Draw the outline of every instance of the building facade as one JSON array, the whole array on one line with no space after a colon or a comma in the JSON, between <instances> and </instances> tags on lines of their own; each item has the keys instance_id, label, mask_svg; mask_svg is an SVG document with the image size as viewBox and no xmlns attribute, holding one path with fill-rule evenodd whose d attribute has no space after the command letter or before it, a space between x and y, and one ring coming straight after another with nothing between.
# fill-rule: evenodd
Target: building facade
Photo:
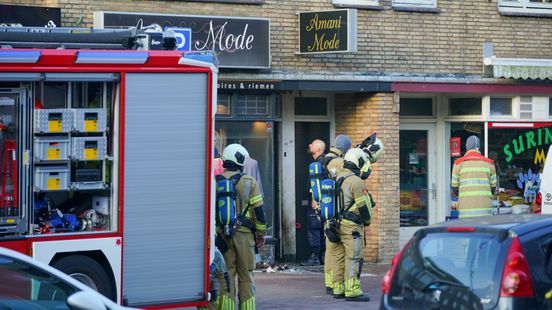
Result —
<instances>
[{"instance_id":1,"label":"building facade","mask_svg":"<svg viewBox=\"0 0 552 310\"><path fill-rule=\"evenodd\" d=\"M220 64L216 126L218 151L229 143L238 142L245 145L257 162L262 182L274 256L285 259L301 259L308 256L305 217L307 202L307 146L316 137L330 143L337 134L348 134L356 144L375 131L386 147L384 155L374 166L367 185L377 203L373 223L367 228L365 256L370 261L389 262L400 246L419 227L446 220L450 210L450 174L453 160L463 153L466 138L473 133L481 137L483 153L496 160L502 201L508 204L530 204L547 148L552 142L552 86L551 81L552 5L550 1L519 0L467 1L457 2L429 0L292 0L98 1L61 0L43 1L0 1L5 6L58 7L61 11L61 27L102 27L159 25L192 29L192 50L213 49L218 53ZM8 14L0 14L0 23L18 25Z\"/></svg>"}]
</instances>

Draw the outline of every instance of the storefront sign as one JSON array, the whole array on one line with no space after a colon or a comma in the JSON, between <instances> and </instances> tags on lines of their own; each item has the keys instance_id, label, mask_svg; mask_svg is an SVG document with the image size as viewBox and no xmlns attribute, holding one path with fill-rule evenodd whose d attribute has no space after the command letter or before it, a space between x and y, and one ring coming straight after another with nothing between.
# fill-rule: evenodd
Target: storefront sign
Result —
<instances>
[{"instance_id":1,"label":"storefront sign","mask_svg":"<svg viewBox=\"0 0 552 310\"><path fill-rule=\"evenodd\" d=\"M281 81L260 81L226 80L218 80L217 85L217 89L222 90L277 90L281 89Z\"/></svg>"},{"instance_id":2,"label":"storefront sign","mask_svg":"<svg viewBox=\"0 0 552 310\"><path fill-rule=\"evenodd\" d=\"M356 9L347 9L345 10L324 11L316 12L299 12L299 53L303 54L318 53L357 52L357 32Z\"/></svg>"},{"instance_id":3,"label":"storefront sign","mask_svg":"<svg viewBox=\"0 0 552 310\"><path fill-rule=\"evenodd\" d=\"M94 12L94 26L107 28L116 27L126 27L140 25L144 26L157 24L163 27L192 28L192 40L191 49L199 51L211 50L216 52L219 62L219 68L270 68L270 30L269 19L259 18L214 17L210 16L176 15L151 14L143 13L106 12Z\"/></svg>"},{"instance_id":4,"label":"storefront sign","mask_svg":"<svg viewBox=\"0 0 552 310\"><path fill-rule=\"evenodd\" d=\"M461 156L461 138L459 137L451 137L450 140L450 151L451 157L457 157Z\"/></svg>"},{"instance_id":5,"label":"storefront sign","mask_svg":"<svg viewBox=\"0 0 552 310\"><path fill-rule=\"evenodd\" d=\"M506 158L506 162L509 163L514 157L532 149L535 149L534 164L544 163L545 157L545 151L552 142L552 128L545 127L543 128L528 129L526 132L515 137L503 146L503 151Z\"/></svg>"},{"instance_id":6,"label":"storefront sign","mask_svg":"<svg viewBox=\"0 0 552 310\"><path fill-rule=\"evenodd\" d=\"M61 25L61 8L40 7L28 6L6 5L2 4L0 6L0 26L17 27L56 27Z\"/></svg>"}]
</instances>

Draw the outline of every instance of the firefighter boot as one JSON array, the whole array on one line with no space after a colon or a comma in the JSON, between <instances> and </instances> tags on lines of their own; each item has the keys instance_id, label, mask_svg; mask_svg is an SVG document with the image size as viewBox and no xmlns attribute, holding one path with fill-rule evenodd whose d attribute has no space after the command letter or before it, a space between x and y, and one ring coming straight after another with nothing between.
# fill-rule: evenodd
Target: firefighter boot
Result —
<instances>
[{"instance_id":1,"label":"firefighter boot","mask_svg":"<svg viewBox=\"0 0 552 310\"><path fill-rule=\"evenodd\" d=\"M369 302L370 300L369 296L365 294L362 295L354 297L346 297L345 299L346 301L359 302Z\"/></svg>"},{"instance_id":2,"label":"firefighter boot","mask_svg":"<svg viewBox=\"0 0 552 310\"><path fill-rule=\"evenodd\" d=\"M333 297L336 299L341 299L345 298L345 287L343 283L339 282L334 282L333 285L332 294L333 292Z\"/></svg>"},{"instance_id":3,"label":"firefighter boot","mask_svg":"<svg viewBox=\"0 0 552 310\"><path fill-rule=\"evenodd\" d=\"M302 266L318 266L320 265L320 261L318 257L319 255L319 254L314 252L310 255L312 256L307 260L301 263Z\"/></svg>"}]
</instances>

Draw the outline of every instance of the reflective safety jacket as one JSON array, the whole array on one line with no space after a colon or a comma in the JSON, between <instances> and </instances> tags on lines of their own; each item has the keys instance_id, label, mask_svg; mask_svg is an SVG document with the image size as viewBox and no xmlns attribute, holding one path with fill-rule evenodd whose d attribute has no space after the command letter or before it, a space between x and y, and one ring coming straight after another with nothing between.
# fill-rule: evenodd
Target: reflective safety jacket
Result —
<instances>
[{"instance_id":1,"label":"reflective safety jacket","mask_svg":"<svg viewBox=\"0 0 552 310\"><path fill-rule=\"evenodd\" d=\"M334 147L330 147L330 152L325 155L324 163L326 167L325 168L331 178L336 179L337 175L343 168L344 161L343 158L344 154L338 149Z\"/></svg>"},{"instance_id":2,"label":"reflective safety jacket","mask_svg":"<svg viewBox=\"0 0 552 310\"><path fill-rule=\"evenodd\" d=\"M364 225L368 226L370 224L372 216L372 202L369 195L364 192L364 181L350 170L344 167L337 176L337 180L344 178L340 187L343 195L343 204L341 212L343 218L340 222L352 225Z\"/></svg>"},{"instance_id":3,"label":"reflective safety jacket","mask_svg":"<svg viewBox=\"0 0 552 310\"><path fill-rule=\"evenodd\" d=\"M255 227L258 233L264 234L266 229L266 223L259 220L256 215L256 208L263 208L263 197L255 180L253 177L247 175L243 175L235 186L236 194L236 214L239 215L243 213L249 203L249 207L247 214L245 216ZM228 179L240 172L224 170L223 176ZM240 226L237 231L249 232L249 229L243 226Z\"/></svg>"},{"instance_id":4,"label":"reflective safety jacket","mask_svg":"<svg viewBox=\"0 0 552 310\"><path fill-rule=\"evenodd\" d=\"M455 161L452 172L451 187L458 187L459 197L458 203L459 211L459 217L463 218L492 215L492 196L491 187L496 187L497 178L494 161L485 157L478 150L468 150L464 156Z\"/></svg>"}]
</instances>

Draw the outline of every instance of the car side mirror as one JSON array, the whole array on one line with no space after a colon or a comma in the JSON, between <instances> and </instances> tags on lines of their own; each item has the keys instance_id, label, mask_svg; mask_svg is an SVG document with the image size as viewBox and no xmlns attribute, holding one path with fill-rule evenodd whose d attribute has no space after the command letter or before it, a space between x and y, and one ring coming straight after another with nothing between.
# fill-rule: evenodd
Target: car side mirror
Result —
<instances>
[{"instance_id":1,"label":"car side mirror","mask_svg":"<svg viewBox=\"0 0 552 310\"><path fill-rule=\"evenodd\" d=\"M106 309L106 307L97 297L93 292L84 291L80 291L73 294L68 297L67 302L72 310L97 310Z\"/></svg>"}]
</instances>

